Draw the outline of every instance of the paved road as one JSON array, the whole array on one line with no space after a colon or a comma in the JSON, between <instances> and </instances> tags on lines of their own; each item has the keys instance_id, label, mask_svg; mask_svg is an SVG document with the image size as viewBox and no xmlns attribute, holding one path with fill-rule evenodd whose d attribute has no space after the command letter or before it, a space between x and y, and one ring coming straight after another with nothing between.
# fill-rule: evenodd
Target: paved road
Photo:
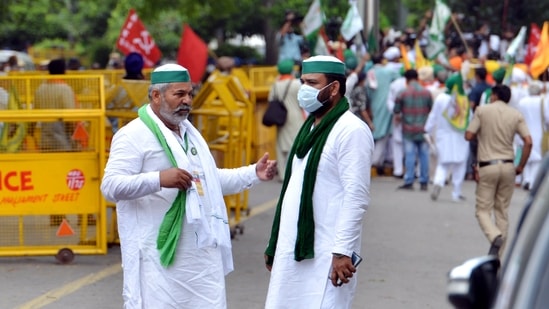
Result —
<instances>
[{"instance_id":1,"label":"paved road","mask_svg":"<svg viewBox=\"0 0 549 309\"><path fill-rule=\"evenodd\" d=\"M395 190L402 181L387 177L379 177L372 180L372 202L365 218L362 249L364 260L358 270L359 284L354 308L398 309L451 308L446 299L446 275L450 268L461 263L468 258L485 254L490 246L480 231L474 216L474 182L465 182L464 193L469 200L462 203L453 203L450 198L450 188L444 188L438 201L432 203L428 193L419 191L405 192ZM118 247L112 247L106 256L77 256L71 265L58 265L53 257L32 257L0 258L0 308L106 308L122 308L121 289L120 252ZM269 182L256 187L250 192L251 217L242 222L244 233L236 235L233 244L236 270L227 277L228 308L263 308L269 277L263 265L263 251L267 241L274 212L274 204L280 188L280 182ZM510 210L511 231L513 230L521 208L526 198L526 191L516 189Z\"/></svg>"}]
</instances>

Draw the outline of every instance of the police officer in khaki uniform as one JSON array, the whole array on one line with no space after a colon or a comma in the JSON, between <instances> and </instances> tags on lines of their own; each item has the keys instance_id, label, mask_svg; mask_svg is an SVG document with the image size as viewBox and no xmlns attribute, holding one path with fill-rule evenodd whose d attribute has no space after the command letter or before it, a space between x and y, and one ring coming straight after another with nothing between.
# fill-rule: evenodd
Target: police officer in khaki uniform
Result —
<instances>
[{"instance_id":1,"label":"police officer in khaki uniform","mask_svg":"<svg viewBox=\"0 0 549 309\"><path fill-rule=\"evenodd\" d=\"M473 166L477 183L476 194L476 217L483 232L491 243L489 254L501 256L508 233L508 210L515 185L515 176L521 174L530 154L532 146L532 139L524 119L521 113L507 104L511 97L511 89L505 85L496 85L492 90L491 104L480 106L476 108L473 118L465 133L465 139L469 141L478 138L478 146L477 163ZM523 151L518 166L513 166L514 158L513 141L515 134L519 134L524 142ZM495 218L495 224L492 220L492 212Z\"/></svg>"}]
</instances>

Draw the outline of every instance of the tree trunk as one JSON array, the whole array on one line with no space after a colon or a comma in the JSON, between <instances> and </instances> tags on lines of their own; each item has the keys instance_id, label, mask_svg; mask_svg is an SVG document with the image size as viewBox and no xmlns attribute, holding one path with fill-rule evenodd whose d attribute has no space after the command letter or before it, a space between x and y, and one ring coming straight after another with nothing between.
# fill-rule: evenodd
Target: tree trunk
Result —
<instances>
[{"instance_id":1,"label":"tree trunk","mask_svg":"<svg viewBox=\"0 0 549 309\"><path fill-rule=\"evenodd\" d=\"M276 32L279 28L273 26L272 14L267 13L264 22L264 27L265 31L264 35L265 43L265 64L270 65L274 65L277 63L278 53L278 47L275 40ZM267 12L270 12L272 5L274 0L263 0L263 7L267 8Z\"/></svg>"}]
</instances>

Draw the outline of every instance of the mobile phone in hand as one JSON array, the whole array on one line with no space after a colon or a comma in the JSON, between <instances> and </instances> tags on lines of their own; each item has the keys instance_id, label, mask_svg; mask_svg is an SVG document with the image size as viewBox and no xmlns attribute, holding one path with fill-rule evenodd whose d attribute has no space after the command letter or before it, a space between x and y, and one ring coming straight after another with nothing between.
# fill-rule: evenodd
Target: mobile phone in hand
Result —
<instances>
[{"instance_id":1,"label":"mobile phone in hand","mask_svg":"<svg viewBox=\"0 0 549 309\"><path fill-rule=\"evenodd\" d=\"M355 268L362 262L363 258L355 252L353 251L352 255L351 256L351 260ZM343 284L340 278L339 280L339 277L336 283L339 287L340 286ZM331 277L328 277L328 279L331 279Z\"/></svg>"},{"instance_id":2,"label":"mobile phone in hand","mask_svg":"<svg viewBox=\"0 0 549 309\"><path fill-rule=\"evenodd\" d=\"M355 252L353 251L351 258L353 265L356 268L362 261L363 260L362 257Z\"/></svg>"}]
</instances>

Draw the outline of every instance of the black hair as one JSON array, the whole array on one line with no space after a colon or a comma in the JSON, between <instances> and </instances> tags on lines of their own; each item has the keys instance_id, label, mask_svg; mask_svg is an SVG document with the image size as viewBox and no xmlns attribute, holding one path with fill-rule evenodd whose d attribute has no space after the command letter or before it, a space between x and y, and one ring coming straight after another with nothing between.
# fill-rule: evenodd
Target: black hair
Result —
<instances>
[{"instance_id":1,"label":"black hair","mask_svg":"<svg viewBox=\"0 0 549 309\"><path fill-rule=\"evenodd\" d=\"M60 74L65 74L66 68L66 64L64 59L54 59L49 62L48 67L49 74L53 75Z\"/></svg>"},{"instance_id":2,"label":"black hair","mask_svg":"<svg viewBox=\"0 0 549 309\"><path fill-rule=\"evenodd\" d=\"M487 72L486 68L482 67L475 69L475 75L479 77L482 80L486 80Z\"/></svg>"},{"instance_id":3,"label":"black hair","mask_svg":"<svg viewBox=\"0 0 549 309\"><path fill-rule=\"evenodd\" d=\"M413 80L417 80L418 78L418 72L414 69L410 69L405 71L404 76L405 77L407 81Z\"/></svg>"},{"instance_id":4,"label":"black hair","mask_svg":"<svg viewBox=\"0 0 549 309\"><path fill-rule=\"evenodd\" d=\"M383 58L382 54L378 53L377 53L373 55L372 56L372 60L373 64L378 64L382 63L383 59Z\"/></svg>"},{"instance_id":5,"label":"black hair","mask_svg":"<svg viewBox=\"0 0 549 309\"><path fill-rule=\"evenodd\" d=\"M511 97L511 89L506 85L501 84L493 87L492 88L492 93L497 96L498 99L506 103L508 103Z\"/></svg>"},{"instance_id":6,"label":"black hair","mask_svg":"<svg viewBox=\"0 0 549 309\"><path fill-rule=\"evenodd\" d=\"M336 74L330 74L326 73L325 75L327 79L328 84L333 82L334 81L338 81L340 85L339 89L339 93L342 97L345 95L346 91L346 78L344 75Z\"/></svg>"}]
</instances>

